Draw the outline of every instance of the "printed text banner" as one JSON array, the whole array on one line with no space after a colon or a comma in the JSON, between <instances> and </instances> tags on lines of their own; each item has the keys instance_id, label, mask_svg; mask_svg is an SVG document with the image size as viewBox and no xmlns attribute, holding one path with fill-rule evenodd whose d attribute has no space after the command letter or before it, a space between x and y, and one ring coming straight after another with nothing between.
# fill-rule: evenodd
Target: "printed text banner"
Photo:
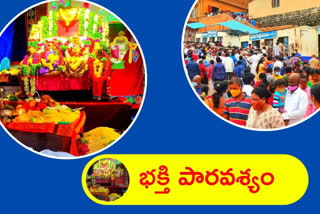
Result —
<instances>
[{"instance_id":1,"label":"printed text banner","mask_svg":"<svg viewBox=\"0 0 320 214\"><path fill-rule=\"evenodd\" d=\"M227 205L286 205L291 204L299 200L304 194L308 186L308 174L306 168L299 160L292 156L286 155L113 155L101 155L91 160L84 169L82 177L82 184L87 195L93 200L100 204L113 205ZM118 160L124 164L129 173L130 180L127 192L118 200L111 202L107 202L99 200L93 197L86 186L86 177L88 169L93 163L102 158L112 158Z\"/></svg>"}]
</instances>

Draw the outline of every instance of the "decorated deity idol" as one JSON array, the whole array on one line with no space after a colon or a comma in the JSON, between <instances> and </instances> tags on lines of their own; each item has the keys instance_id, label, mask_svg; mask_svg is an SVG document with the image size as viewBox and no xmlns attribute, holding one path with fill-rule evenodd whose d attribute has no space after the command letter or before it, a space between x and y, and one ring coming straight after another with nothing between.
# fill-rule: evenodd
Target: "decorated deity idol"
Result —
<instances>
[{"instance_id":1,"label":"decorated deity idol","mask_svg":"<svg viewBox=\"0 0 320 214\"><path fill-rule=\"evenodd\" d=\"M41 68L39 72L40 75L57 75L61 73L65 70L62 59L63 58L61 49L57 48L56 41L54 40L52 41L48 41L47 40L45 44L40 44L42 48L41 49L40 53L41 57Z\"/></svg>"},{"instance_id":2,"label":"decorated deity idol","mask_svg":"<svg viewBox=\"0 0 320 214\"><path fill-rule=\"evenodd\" d=\"M116 64L123 62L124 57L129 50L129 56L128 61L130 65L132 62L132 50L134 50L137 48L137 44L133 42L130 42L124 35L126 34L122 31L121 30L118 34L118 35L111 44L110 43L112 57L111 60L114 63L118 63Z\"/></svg>"},{"instance_id":3,"label":"decorated deity idol","mask_svg":"<svg viewBox=\"0 0 320 214\"><path fill-rule=\"evenodd\" d=\"M69 47L66 52L65 62L67 69L65 74L69 77L81 77L84 73L86 69L86 65L85 48L81 42L79 36L75 34L72 38L72 42L69 45Z\"/></svg>"}]
</instances>

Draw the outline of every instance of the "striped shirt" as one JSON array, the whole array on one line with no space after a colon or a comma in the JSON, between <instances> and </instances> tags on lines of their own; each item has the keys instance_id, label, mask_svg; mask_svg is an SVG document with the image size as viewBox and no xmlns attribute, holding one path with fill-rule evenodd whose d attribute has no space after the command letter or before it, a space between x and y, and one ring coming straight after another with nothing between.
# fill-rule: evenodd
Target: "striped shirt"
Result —
<instances>
[{"instance_id":1,"label":"striped shirt","mask_svg":"<svg viewBox=\"0 0 320 214\"><path fill-rule=\"evenodd\" d=\"M273 108L279 108L284 106L286 97L287 90L285 89L283 93L281 93L277 91L274 93L273 98Z\"/></svg>"},{"instance_id":2,"label":"striped shirt","mask_svg":"<svg viewBox=\"0 0 320 214\"><path fill-rule=\"evenodd\" d=\"M245 96L239 101L237 101L233 98L228 99L225 104L223 112L224 115L228 115L229 117L229 121L230 121L239 125L246 126L246 122L248 118L249 111L251 107L251 98L245 94Z\"/></svg>"}]
</instances>

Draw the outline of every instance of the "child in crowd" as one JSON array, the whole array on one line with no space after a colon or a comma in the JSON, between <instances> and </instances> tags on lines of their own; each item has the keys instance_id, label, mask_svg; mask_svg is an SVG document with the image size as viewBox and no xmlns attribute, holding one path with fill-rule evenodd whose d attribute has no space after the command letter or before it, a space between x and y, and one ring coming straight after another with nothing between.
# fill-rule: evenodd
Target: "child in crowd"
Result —
<instances>
[{"instance_id":1,"label":"child in crowd","mask_svg":"<svg viewBox=\"0 0 320 214\"><path fill-rule=\"evenodd\" d=\"M315 84L316 84L320 83L320 70L318 69L311 69L310 73L309 74L311 77L309 83L308 81L308 85L310 88Z\"/></svg>"},{"instance_id":2,"label":"child in crowd","mask_svg":"<svg viewBox=\"0 0 320 214\"><path fill-rule=\"evenodd\" d=\"M268 82L272 85L276 84L275 83L275 79L273 75L272 74L273 69L271 67L267 67L266 72L266 77Z\"/></svg>"},{"instance_id":3,"label":"child in crowd","mask_svg":"<svg viewBox=\"0 0 320 214\"><path fill-rule=\"evenodd\" d=\"M273 76L275 79L276 80L281 79L284 77L281 75L281 71L280 67L276 67L274 68L274 72Z\"/></svg>"},{"instance_id":4,"label":"child in crowd","mask_svg":"<svg viewBox=\"0 0 320 214\"><path fill-rule=\"evenodd\" d=\"M284 111L284 107L287 90L286 87L286 83L284 79L277 79L275 83L275 88L276 86L275 92L273 96L273 104L272 106L279 109L279 112L283 112Z\"/></svg>"},{"instance_id":5,"label":"child in crowd","mask_svg":"<svg viewBox=\"0 0 320 214\"><path fill-rule=\"evenodd\" d=\"M208 85L202 85L200 93L200 96L202 100L205 100L208 94L209 89Z\"/></svg>"},{"instance_id":6,"label":"child in crowd","mask_svg":"<svg viewBox=\"0 0 320 214\"><path fill-rule=\"evenodd\" d=\"M265 73L261 73L258 75L259 79L259 80L255 83L254 88L258 87L261 82L263 82L263 80L267 80L267 77Z\"/></svg>"}]
</instances>

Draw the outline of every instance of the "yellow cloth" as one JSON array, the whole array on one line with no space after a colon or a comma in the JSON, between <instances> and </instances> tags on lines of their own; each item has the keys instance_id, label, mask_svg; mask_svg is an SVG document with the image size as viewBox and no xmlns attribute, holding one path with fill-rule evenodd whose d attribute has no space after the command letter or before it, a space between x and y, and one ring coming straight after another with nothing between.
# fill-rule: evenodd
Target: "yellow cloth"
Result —
<instances>
[{"instance_id":1,"label":"yellow cloth","mask_svg":"<svg viewBox=\"0 0 320 214\"><path fill-rule=\"evenodd\" d=\"M83 137L88 143L89 153L93 153L102 149L108 145L112 142L120 137L120 134L114 131L114 129L106 127L99 127L85 133L83 133Z\"/></svg>"},{"instance_id":2,"label":"yellow cloth","mask_svg":"<svg viewBox=\"0 0 320 214\"><path fill-rule=\"evenodd\" d=\"M256 79L254 80L259 81L259 74L262 73L266 73L266 66L264 64L260 64L259 67L258 74L257 72Z\"/></svg>"}]
</instances>

